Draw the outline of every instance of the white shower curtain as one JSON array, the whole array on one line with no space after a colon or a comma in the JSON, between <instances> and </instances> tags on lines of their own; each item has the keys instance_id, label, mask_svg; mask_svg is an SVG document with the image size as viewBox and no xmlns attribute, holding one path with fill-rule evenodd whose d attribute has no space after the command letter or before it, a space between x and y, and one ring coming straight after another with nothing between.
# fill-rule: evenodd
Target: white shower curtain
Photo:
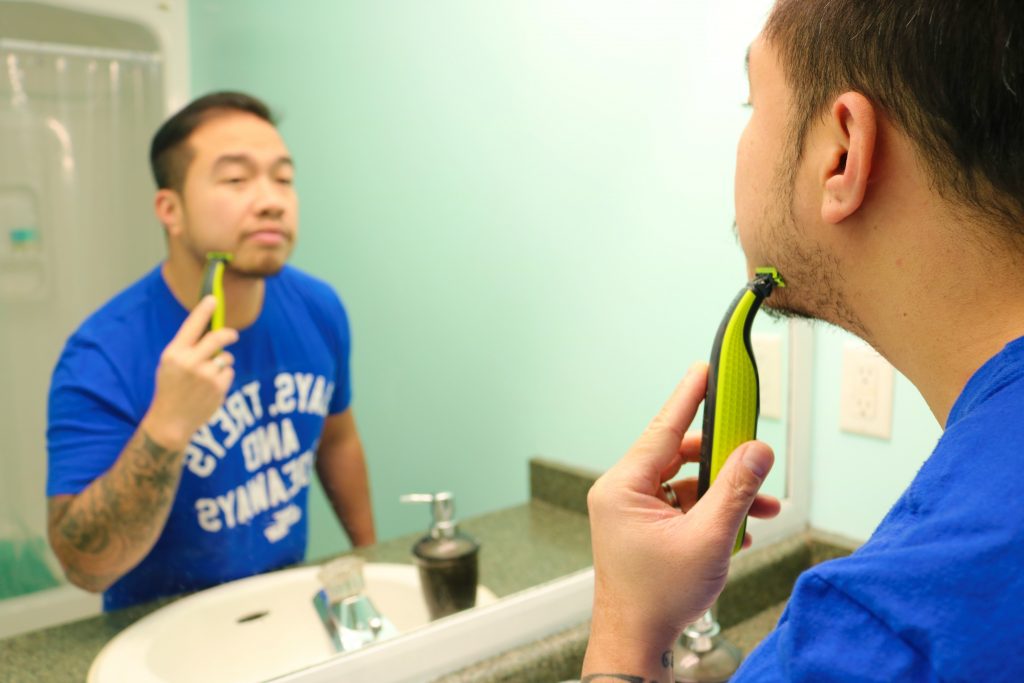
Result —
<instances>
[{"instance_id":1,"label":"white shower curtain","mask_svg":"<svg viewBox=\"0 0 1024 683\"><path fill-rule=\"evenodd\" d=\"M0 36L0 439L0 598L38 590L62 579L45 542L46 400L51 371L66 338L90 312L162 258L164 241L151 209L153 189L147 166L149 140L164 115L163 67L158 54L24 41ZM40 567L50 567L49 580Z\"/></svg>"}]
</instances>

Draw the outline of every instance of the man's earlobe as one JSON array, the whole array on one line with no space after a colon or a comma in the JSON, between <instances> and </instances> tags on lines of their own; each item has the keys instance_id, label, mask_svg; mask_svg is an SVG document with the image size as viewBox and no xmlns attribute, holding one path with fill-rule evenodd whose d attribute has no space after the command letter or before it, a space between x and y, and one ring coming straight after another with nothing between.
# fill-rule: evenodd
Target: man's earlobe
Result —
<instances>
[{"instance_id":1,"label":"man's earlobe","mask_svg":"<svg viewBox=\"0 0 1024 683\"><path fill-rule=\"evenodd\" d=\"M867 193L875 152L877 121L875 108L867 98L857 92L846 92L839 96L833 104L828 116L829 141L823 171L824 188L821 211L823 220L833 224L841 222L860 209Z\"/></svg>"},{"instance_id":2,"label":"man's earlobe","mask_svg":"<svg viewBox=\"0 0 1024 683\"><path fill-rule=\"evenodd\" d=\"M157 218L164 227L168 235L172 235L180 232L181 217L181 204L179 195L175 191L166 188L157 190L154 200L154 210Z\"/></svg>"}]
</instances>

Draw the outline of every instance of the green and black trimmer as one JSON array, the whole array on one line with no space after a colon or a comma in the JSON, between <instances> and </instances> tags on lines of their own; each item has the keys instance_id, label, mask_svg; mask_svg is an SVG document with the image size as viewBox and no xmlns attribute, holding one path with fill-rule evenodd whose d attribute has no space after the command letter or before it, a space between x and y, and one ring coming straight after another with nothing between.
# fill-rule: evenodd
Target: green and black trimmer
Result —
<instances>
[{"instance_id":1,"label":"green and black trimmer","mask_svg":"<svg viewBox=\"0 0 1024 683\"><path fill-rule=\"evenodd\" d=\"M753 321L763 301L778 287L784 287L785 283L775 268L757 268L755 278L747 284L729 307L717 332L711 354L706 395L704 405L703 430L698 486L698 499L707 491L731 453L740 445L755 438L759 409L759 384L758 373L750 341L750 332ZM742 547L746 524L745 519L739 531L733 553Z\"/></svg>"},{"instance_id":2,"label":"green and black trimmer","mask_svg":"<svg viewBox=\"0 0 1024 683\"><path fill-rule=\"evenodd\" d=\"M209 252L204 270L203 279L199 300L211 294L215 296L217 303L208 328L211 331L222 328L225 324L226 306L223 285L223 276L227 263L231 261L231 254L223 252Z\"/></svg>"}]
</instances>

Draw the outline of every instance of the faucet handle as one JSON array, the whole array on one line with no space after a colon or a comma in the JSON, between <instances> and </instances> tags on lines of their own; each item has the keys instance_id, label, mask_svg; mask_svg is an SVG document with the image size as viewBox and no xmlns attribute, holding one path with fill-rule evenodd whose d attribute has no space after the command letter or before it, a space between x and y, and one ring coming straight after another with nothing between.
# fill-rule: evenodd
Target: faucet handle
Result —
<instances>
[{"instance_id":1,"label":"faucet handle","mask_svg":"<svg viewBox=\"0 0 1024 683\"><path fill-rule=\"evenodd\" d=\"M400 503L428 503L432 505L433 522L430 529L431 536L438 538L452 538L455 534L456 523L454 519L454 495L450 492L424 493L407 494L400 496Z\"/></svg>"},{"instance_id":2,"label":"faucet handle","mask_svg":"<svg viewBox=\"0 0 1024 683\"><path fill-rule=\"evenodd\" d=\"M364 559L357 556L344 556L328 562L320 567L318 578L326 593L332 603L340 602L364 592L365 584L363 574Z\"/></svg>"}]
</instances>

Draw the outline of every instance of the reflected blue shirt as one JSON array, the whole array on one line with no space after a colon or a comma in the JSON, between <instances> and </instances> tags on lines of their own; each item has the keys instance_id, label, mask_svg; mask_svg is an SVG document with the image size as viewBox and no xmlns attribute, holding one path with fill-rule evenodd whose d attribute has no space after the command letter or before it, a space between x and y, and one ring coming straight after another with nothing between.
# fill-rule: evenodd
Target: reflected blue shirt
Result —
<instances>
[{"instance_id":1,"label":"reflected blue shirt","mask_svg":"<svg viewBox=\"0 0 1024 683\"><path fill-rule=\"evenodd\" d=\"M908 683L921 681L1011 683L1024 681L1024 440L1024 338L1012 342L973 375L955 404L939 443L909 487L881 523L870 539L851 556L819 565L802 574L776 629L751 655L732 679L733 683L807 682Z\"/></svg>"},{"instance_id":2,"label":"reflected blue shirt","mask_svg":"<svg viewBox=\"0 0 1024 683\"><path fill-rule=\"evenodd\" d=\"M302 561L307 543L307 496L317 448L326 415L343 412L350 403L349 328L343 305L328 284L287 266L278 275L266 279L265 302L258 318L229 349L235 357L235 379L221 407L193 437L185 454L181 481L165 528L149 555L104 593L104 609L122 608L158 597L199 589ZM111 467L136 430L151 403L159 357L188 314L168 289L158 266L90 316L69 339L54 370L48 402L48 496L79 493Z\"/></svg>"}]
</instances>

